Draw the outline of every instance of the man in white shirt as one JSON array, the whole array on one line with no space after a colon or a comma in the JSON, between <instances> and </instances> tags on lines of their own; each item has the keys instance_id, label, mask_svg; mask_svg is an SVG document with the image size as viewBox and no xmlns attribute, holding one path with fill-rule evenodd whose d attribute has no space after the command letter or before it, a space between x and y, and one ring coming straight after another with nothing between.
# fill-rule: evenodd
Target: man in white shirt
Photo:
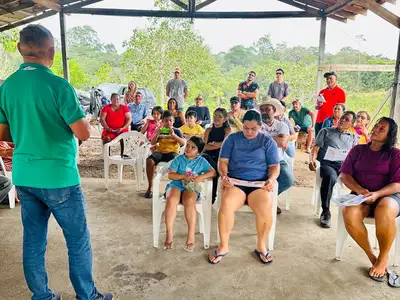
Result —
<instances>
[{"instance_id":1,"label":"man in white shirt","mask_svg":"<svg viewBox=\"0 0 400 300\"><path fill-rule=\"evenodd\" d=\"M174 69L174 78L170 79L167 83L166 90L166 95L170 98L174 98L177 100L178 106L178 110L183 111L184 111L184 103L188 96L188 86L186 81L182 79L181 78L182 69L178 67Z\"/></svg>"},{"instance_id":2,"label":"man in white shirt","mask_svg":"<svg viewBox=\"0 0 400 300\"><path fill-rule=\"evenodd\" d=\"M290 188L294 183L294 175L292 170L288 163L286 162L284 157L288 144L289 133L289 129L288 125L281 121L275 119L275 115L276 116L283 114L283 108L279 100L267 97L263 97L261 102L258 108L261 114L263 122L262 131L263 133L271 136L276 141L279 148L280 162L281 169L280 170L280 174L277 180L278 182L278 195ZM278 207L278 215L281 211Z\"/></svg>"}]
</instances>

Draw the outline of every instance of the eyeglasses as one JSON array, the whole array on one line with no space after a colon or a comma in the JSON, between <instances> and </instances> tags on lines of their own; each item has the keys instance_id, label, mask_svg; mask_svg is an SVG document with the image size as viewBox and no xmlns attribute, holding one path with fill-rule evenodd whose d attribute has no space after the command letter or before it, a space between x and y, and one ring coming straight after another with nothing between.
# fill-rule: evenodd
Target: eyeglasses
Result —
<instances>
[{"instance_id":1,"label":"eyeglasses","mask_svg":"<svg viewBox=\"0 0 400 300\"><path fill-rule=\"evenodd\" d=\"M205 100L202 98L196 98L196 100L200 100L198 101Z\"/></svg>"}]
</instances>

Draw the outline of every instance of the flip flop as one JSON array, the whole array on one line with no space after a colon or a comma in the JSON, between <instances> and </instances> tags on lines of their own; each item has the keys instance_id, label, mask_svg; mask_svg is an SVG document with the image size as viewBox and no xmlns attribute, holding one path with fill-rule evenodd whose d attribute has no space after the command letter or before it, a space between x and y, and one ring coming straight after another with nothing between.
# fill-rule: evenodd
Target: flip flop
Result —
<instances>
[{"instance_id":1,"label":"flip flop","mask_svg":"<svg viewBox=\"0 0 400 300\"><path fill-rule=\"evenodd\" d=\"M153 193L151 192L146 192L144 195L145 198L148 199L152 199L153 195Z\"/></svg>"},{"instance_id":2,"label":"flip flop","mask_svg":"<svg viewBox=\"0 0 400 300\"><path fill-rule=\"evenodd\" d=\"M397 272L392 270L388 270L387 274L388 276L388 285L391 287L396 288L400 288L400 277L397 273Z\"/></svg>"},{"instance_id":3,"label":"flip flop","mask_svg":"<svg viewBox=\"0 0 400 300\"><path fill-rule=\"evenodd\" d=\"M371 273L371 269L373 268L370 268L368 272L368 276L372 279L378 282L382 282L385 281L387 273L385 272L386 273L382 276L373 276L369 273Z\"/></svg>"},{"instance_id":4,"label":"flip flop","mask_svg":"<svg viewBox=\"0 0 400 300\"><path fill-rule=\"evenodd\" d=\"M214 252L214 259L218 258L219 257L224 257L229 253L227 252L223 254L217 254L217 249L215 249ZM214 265L217 264L221 261L222 261L222 259L216 262L213 262L209 257L209 263L214 264Z\"/></svg>"},{"instance_id":5,"label":"flip flop","mask_svg":"<svg viewBox=\"0 0 400 300\"><path fill-rule=\"evenodd\" d=\"M184 247L183 249L188 252L193 252L194 250L194 248L195 244L193 243L187 243Z\"/></svg>"},{"instance_id":6,"label":"flip flop","mask_svg":"<svg viewBox=\"0 0 400 300\"><path fill-rule=\"evenodd\" d=\"M167 243L169 242L165 242L164 245L164 250L172 250L173 248L173 244L172 246L173 242L172 240L171 242Z\"/></svg>"},{"instance_id":7,"label":"flip flop","mask_svg":"<svg viewBox=\"0 0 400 300\"><path fill-rule=\"evenodd\" d=\"M261 262L261 263L265 264L269 264L273 262L273 259L268 261L264 261L261 257L262 256L266 258L267 260L269 256L270 257L271 257L269 251L264 255L262 252L257 251L257 249L255 249L254 252Z\"/></svg>"}]
</instances>

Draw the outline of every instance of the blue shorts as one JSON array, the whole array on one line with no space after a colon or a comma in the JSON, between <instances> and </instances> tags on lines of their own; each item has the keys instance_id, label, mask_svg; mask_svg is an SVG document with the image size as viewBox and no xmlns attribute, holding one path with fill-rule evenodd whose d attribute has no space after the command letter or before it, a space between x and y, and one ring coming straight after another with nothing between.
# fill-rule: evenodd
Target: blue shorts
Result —
<instances>
[{"instance_id":1,"label":"blue shorts","mask_svg":"<svg viewBox=\"0 0 400 300\"><path fill-rule=\"evenodd\" d=\"M181 183L180 185L173 183L175 182L171 182L169 183L168 183L165 190L164 197L166 200L167 193L169 189L174 188L175 188L181 191L180 200L181 204L182 202L182 200L183 194L186 190ZM197 197L196 201L199 201L201 196L201 194L199 193L197 193Z\"/></svg>"},{"instance_id":2,"label":"blue shorts","mask_svg":"<svg viewBox=\"0 0 400 300\"><path fill-rule=\"evenodd\" d=\"M385 197L390 198L396 201L398 205L399 209L397 216L398 218L400 215L400 193L395 193L395 194L383 197L378 199L372 204L370 204L372 209L371 209L370 213L368 217L374 217L374 212L377 205L380 199L385 198ZM352 192L351 194L356 194Z\"/></svg>"}]
</instances>

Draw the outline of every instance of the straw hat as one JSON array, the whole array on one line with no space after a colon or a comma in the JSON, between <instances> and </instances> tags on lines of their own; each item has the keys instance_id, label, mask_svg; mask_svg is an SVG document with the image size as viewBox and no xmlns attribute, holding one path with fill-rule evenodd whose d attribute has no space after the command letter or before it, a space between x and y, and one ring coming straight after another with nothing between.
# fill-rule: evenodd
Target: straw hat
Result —
<instances>
[{"instance_id":1,"label":"straw hat","mask_svg":"<svg viewBox=\"0 0 400 300\"><path fill-rule=\"evenodd\" d=\"M283 108L279 100L274 98L271 98L267 96L263 96L261 99L260 103L258 104L257 109L258 110L260 111L260 107L264 105L272 105L275 109L275 115L273 116L277 116L283 114Z\"/></svg>"}]
</instances>

